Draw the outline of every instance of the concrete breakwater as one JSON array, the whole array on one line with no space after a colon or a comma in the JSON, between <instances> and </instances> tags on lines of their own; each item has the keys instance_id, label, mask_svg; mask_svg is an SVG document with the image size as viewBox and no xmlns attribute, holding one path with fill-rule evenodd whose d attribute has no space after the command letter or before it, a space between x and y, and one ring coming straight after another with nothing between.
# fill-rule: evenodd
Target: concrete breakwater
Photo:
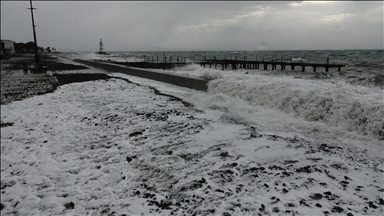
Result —
<instances>
[{"instance_id":1,"label":"concrete breakwater","mask_svg":"<svg viewBox=\"0 0 384 216\"><path fill-rule=\"evenodd\" d=\"M208 81L200 79L168 74L149 71L135 69L106 63L99 63L99 62L83 60L79 59L75 59L76 62L86 65L102 69L109 72L116 72L134 76L150 79L171 84L179 86L193 89L203 91L207 91L208 87L207 88Z\"/></svg>"}]
</instances>

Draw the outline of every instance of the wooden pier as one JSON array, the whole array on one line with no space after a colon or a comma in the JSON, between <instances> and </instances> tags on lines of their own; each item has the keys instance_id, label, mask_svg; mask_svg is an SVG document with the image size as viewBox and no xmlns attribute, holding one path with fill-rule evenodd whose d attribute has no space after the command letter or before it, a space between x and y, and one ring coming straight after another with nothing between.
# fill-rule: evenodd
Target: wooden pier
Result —
<instances>
[{"instance_id":1,"label":"wooden pier","mask_svg":"<svg viewBox=\"0 0 384 216\"><path fill-rule=\"evenodd\" d=\"M317 68L325 68L325 71L328 72L330 68L338 68L338 71L341 71L341 67L346 66L343 64L330 64L328 57L326 63L318 63L296 62L291 61L289 62L285 62L281 60L279 61L274 61L273 58L269 61L261 60L248 61L246 57L244 57L244 60L237 60L237 57L235 60L229 59L224 59L218 60L214 57L213 59L207 59L199 63L201 66L206 67L208 64L210 68L214 65L215 69L218 65L221 66L222 70L228 69L230 65L232 70L243 69L260 69L267 70L269 65L272 70L276 70L279 66L279 69L284 70L288 67L292 70L295 70L295 67L300 67L303 72L305 71L306 67L312 67L314 72L316 72Z\"/></svg>"},{"instance_id":2,"label":"wooden pier","mask_svg":"<svg viewBox=\"0 0 384 216\"><path fill-rule=\"evenodd\" d=\"M291 57L289 61L283 61L282 57L277 60L273 58L270 60L264 60L264 57L259 61L256 56L255 60L248 60L247 56L240 60L235 55L235 59L227 59L224 55L224 59L218 59L214 55L212 59L207 59L206 56L194 57L195 56L185 57L171 57L173 56L166 57L164 56L159 58L158 56L143 56L143 61L139 62L119 62L108 60L101 60L104 62L112 63L126 66L131 67L146 68L165 69L171 69L175 67L182 67L192 63L199 64L204 67L208 66L216 68L219 66L222 70L229 69L235 70L240 69L261 69L266 70L270 69L274 70L278 69L283 70L289 69L294 70L298 67L304 72L308 67L313 69L314 72L316 72L318 68L325 68L325 71L328 72L330 68L336 68L341 72L341 68L345 66L344 64L329 64L329 58L326 59L326 63L315 63L301 62L293 61Z\"/></svg>"}]
</instances>

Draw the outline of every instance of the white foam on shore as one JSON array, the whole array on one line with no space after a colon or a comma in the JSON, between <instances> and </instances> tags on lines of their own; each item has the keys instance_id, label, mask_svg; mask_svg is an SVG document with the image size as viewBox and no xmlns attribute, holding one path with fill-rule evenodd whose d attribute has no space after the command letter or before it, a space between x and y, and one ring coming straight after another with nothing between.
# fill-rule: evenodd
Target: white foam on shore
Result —
<instances>
[{"instance_id":1,"label":"white foam on shore","mask_svg":"<svg viewBox=\"0 0 384 216\"><path fill-rule=\"evenodd\" d=\"M297 140L293 131L280 138L275 138L261 125L260 133L264 137L250 138L248 126L231 121L236 107L243 108L245 113L254 109L243 100L219 94L210 94L178 88L174 89L169 85L161 87L190 101L195 97L197 107L188 107L166 96L156 94L148 87L131 84L119 79L112 79L62 85L53 93L33 97L1 106L1 120L14 124L1 129L1 175L3 215L101 215L106 212L110 213L134 215L170 215L172 210L176 215L207 214L211 212L220 216L227 212L237 215L261 213L274 216L276 209L283 213L288 210L298 215L321 214L325 211L331 212L335 206L342 206L342 213L382 215L384 208L378 204L382 189L382 173L376 169L381 162L362 145L355 149L331 149L338 145L327 143L330 147L322 150L320 143ZM155 200L147 195L156 197L156 201L171 204L169 209L161 209L149 202ZM261 106L254 114L260 119L268 110ZM216 104L224 109L200 109L204 104L210 106ZM275 111L282 123L287 121L286 114ZM317 193L322 194L323 199L315 200L309 197ZM364 212L367 202L371 202L378 208L369 208ZM64 207L71 201L74 205L74 209ZM270 109L271 121L278 120ZM333 194L329 197L323 195L329 191ZM278 126L277 122L266 126ZM320 203L322 207L315 207L316 203Z\"/></svg>"}]
</instances>

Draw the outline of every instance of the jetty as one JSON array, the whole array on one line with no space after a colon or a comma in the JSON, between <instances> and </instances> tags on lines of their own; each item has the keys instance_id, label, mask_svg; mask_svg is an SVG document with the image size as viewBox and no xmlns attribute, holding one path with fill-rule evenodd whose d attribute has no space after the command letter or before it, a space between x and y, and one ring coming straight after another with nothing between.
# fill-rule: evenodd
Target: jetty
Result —
<instances>
[{"instance_id":1,"label":"jetty","mask_svg":"<svg viewBox=\"0 0 384 216\"><path fill-rule=\"evenodd\" d=\"M182 57L176 57L168 56L170 57L148 56L142 56L143 61L137 62L121 62L109 60L99 60L99 61L122 65L129 67L162 69L172 69L172 68L185 66L189 64L198 64L203 67L220 68L223 70L229 69L233 70L242 69L253 69L274 70L278 69L282 70L300 68L304 72L308 68L313 68L314 73L319 68L324 68L327 73L330 68L337 68L339 72L346 64L329 63L329 56L324 63L313 63L295 60L291 58L289 61L284 61L282 57L278 58L272 58L266 61L264 57L260 59L254 57L250 61L246 55L241 60L237 56L226 59L226 55L220 59L215 56L211 57L204 56L194 57L196 56Z\"/></svg>"},{"instance_id":2,"label":"jetty","mask_svg":"<svg viewBox=\"0 0 384 216\"><path fill-rule=\"evenodd\" d=\"M224 59L216 59L215 55L212 59L206 59L198 64L206 68L207 64L210 68L213 66L216 68L218 66L224 70L230 67L232 70L243 69L259 69L268 70L268 68L275 70L279 68L281 70L286 70L288 66L291 70L295 70L295 67L300 67L303 73L307 67L313 68L313 71L316 72L317 68L325 68L325 71L328 72L330 68L338 68L338 71L341 71L341 68L345 66L344 64L329 64L329 58L327 58L326 63L319 63L297 62L293 61L291 57L289 62L285 61L281 58L277 60L273 58L270 61L263 59L258 61L256 56L255 60L248 60L246 56L244 56L244 59L240 60L235 57L235 59L226 59L224 56Z\"/></svg>"}]
</instances>

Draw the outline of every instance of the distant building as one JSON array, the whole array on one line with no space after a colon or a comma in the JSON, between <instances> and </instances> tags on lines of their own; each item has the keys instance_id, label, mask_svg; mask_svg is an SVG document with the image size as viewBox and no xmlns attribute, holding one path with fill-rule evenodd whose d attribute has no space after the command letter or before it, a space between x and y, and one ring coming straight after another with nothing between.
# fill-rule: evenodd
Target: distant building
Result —
<instances>
[{"instance_id":1,"label":"distant building","mask_svg":"<svg viewBox=\"0 0 384 216\"><path fill-rule=\"evenodd\" d=\"M1 40L0 43L0 54L3 55L11 55L15 54L15 50L14 41L8 40Z\"/></svg>"}]
</instances>

